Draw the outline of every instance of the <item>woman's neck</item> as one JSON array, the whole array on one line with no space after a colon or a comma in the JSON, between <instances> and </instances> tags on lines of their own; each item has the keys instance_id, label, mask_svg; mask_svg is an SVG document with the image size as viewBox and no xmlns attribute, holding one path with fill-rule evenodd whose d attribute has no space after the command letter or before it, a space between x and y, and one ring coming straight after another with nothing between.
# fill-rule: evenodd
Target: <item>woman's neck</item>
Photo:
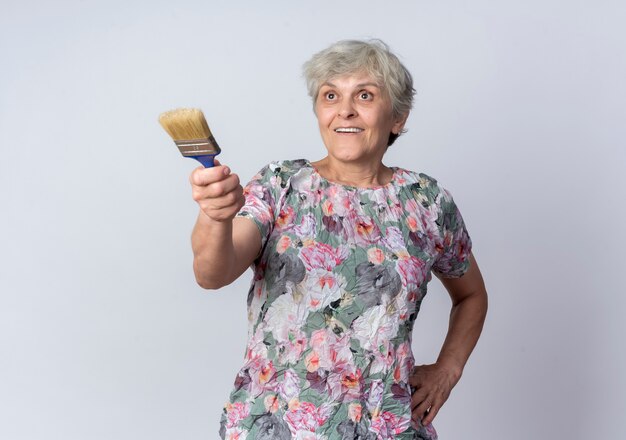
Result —
<instances>
[{"instance_id":1,"label":"woman's neck","mask_svg":"<svg viewBox=\"0 0 626 440\"><path fill-rule=\"evenodd\" d=\"M381 162L363 164L350 162L342 162L328 156L320 160L311 164L323 178L327 180L355 187L365 188L383 186L389 183L393 176L393 171Z\"/></svg>"}]
</instances>

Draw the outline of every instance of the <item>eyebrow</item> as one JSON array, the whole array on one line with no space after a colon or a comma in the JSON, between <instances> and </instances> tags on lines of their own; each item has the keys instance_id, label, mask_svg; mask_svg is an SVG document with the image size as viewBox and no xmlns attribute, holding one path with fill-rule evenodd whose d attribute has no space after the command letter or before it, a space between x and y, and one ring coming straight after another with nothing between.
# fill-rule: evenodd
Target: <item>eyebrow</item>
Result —
<instances>
[{"instance_id":1,"label":"eyebrow","mask_svg":"<svg viewBox=\"0 0 626 440\"><path fill-rule=\"evenodd\" d=\"M376 83L370 82L366 82L368 83L361 83L356 85L355 88L360 88L368 86L373 86L380 89L382 87ZM321 89L321 87L326 85L334 88L336 88L338 87L334 84L330 82L324 82L320 87Z\"/></svg>"}]
</instances>

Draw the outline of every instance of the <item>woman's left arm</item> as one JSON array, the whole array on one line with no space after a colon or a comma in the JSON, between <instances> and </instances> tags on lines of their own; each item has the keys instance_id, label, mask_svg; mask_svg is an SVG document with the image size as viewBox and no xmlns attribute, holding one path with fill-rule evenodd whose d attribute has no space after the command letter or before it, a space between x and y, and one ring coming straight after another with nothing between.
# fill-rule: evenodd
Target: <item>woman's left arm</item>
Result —
<instances>
[{"instance_id":1,"label":"woman's left arm","mask_svg":"<svg viewBox=\"0 0 626 440\"><path fill-rule=\"evenodd\" d=\"M450 295L452 302L448 332L437 360L435 364L416 366L411 374L410 383L414 390L412 397L412 415L415 420L421 419L423 425L430 424L448 398L453 387L458 383L466 363L480 336L487 311L487 294L483 279L474 256L470 254L470 266L466 273L458 278L452 278L438 277Z\"/></svg>"}]
</instances>

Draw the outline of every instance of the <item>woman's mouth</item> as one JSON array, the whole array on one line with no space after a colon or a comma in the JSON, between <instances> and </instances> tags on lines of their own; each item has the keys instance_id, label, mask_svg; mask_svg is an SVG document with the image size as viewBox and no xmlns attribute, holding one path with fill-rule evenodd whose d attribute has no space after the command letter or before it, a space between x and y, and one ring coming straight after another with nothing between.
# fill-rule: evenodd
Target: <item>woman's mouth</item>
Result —
<instances>
[{"instance_id":1,"label":"woman's mouth","mask_svg":"<svg viewBox=\"0 0 626 440\"><path fill-rule=\"evenodd\" d=\"M339 127L334 129L334 131L338 133L359 133L365 130L361 129L363 128L353 127Z\"/></svg>"}]
</instances>

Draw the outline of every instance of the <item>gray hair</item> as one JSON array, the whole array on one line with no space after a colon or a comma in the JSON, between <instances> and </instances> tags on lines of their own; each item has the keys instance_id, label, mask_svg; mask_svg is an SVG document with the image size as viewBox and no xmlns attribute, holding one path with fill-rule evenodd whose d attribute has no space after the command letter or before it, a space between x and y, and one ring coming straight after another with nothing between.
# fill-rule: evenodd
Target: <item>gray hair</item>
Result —
<instances>
[{"instance_id":1,"label":"gray hair","mask_svg":"<svg viewBox=\"0 0 626 440\"><path fill-rule=\"evenodd\" d=\"M314 106L321 86L327 81L334 77L362 72L366 72L378 81L379 85L389 96L394 117L407 116L412 107L415 92L411 74L384 42L376 39L366 41L352 40L342 40L317 53L303 65L303 71L309 94L313 101ZM388 145L392 144L398 136L391 133Z\"/></svg>"}]
</instances>

